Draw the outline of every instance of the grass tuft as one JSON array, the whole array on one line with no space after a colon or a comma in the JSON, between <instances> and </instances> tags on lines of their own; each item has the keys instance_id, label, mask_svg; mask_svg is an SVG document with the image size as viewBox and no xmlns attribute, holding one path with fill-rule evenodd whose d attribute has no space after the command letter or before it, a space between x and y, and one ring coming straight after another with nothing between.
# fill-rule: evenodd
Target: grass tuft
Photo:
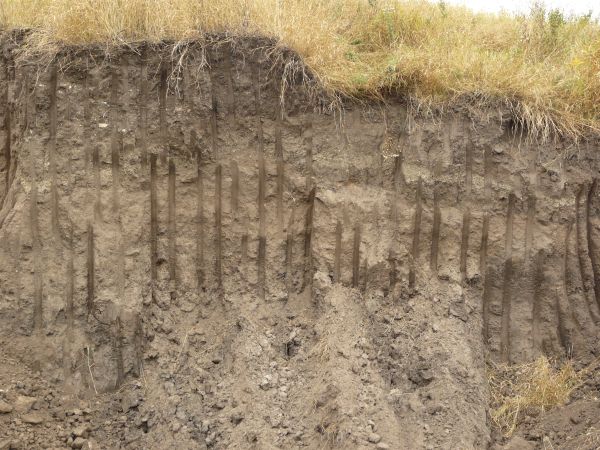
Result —
<instances>
[{"instance_id":1,"label":"grass tuft","mask_svg":"<svg viewBox=\"0 0 600 450\"><path fill-rule=\"evenodd\" d=\"M54 51L61 46L98 44L119 46L138 41L181 41L199 39L207 33L225 33L231 36L264 36L275 40L277 45L295 50L323 87L332 94L361 98L379 98L391 92L406 95L420 107L438 109L462 102L477 107L507 109L530 134L543 138L562 136L572 138L600 130L600 24L589 16L571 16L537 5L526 15L475 13L465 8L420 0L59 0L3 0L0 4L0 23L4 29L32 29L28 44L38 51Z\"/></svg>"},{"instance_id":2,"label":"grass tuft","mask_svg":"<svg viewBox=\"0 0 600 450\"><path fill-rule=\"evenodd\" d=\"M507 436L512 435L524 416L528 414L539 414L566 403L574 390L580 383L585 371L576 372L569 360L557 369L553 367L546 357L541 357L533 363L520 365L495 367L488 375L492 403L491 418L498 428Z\"/></svg>"}]
</instances>

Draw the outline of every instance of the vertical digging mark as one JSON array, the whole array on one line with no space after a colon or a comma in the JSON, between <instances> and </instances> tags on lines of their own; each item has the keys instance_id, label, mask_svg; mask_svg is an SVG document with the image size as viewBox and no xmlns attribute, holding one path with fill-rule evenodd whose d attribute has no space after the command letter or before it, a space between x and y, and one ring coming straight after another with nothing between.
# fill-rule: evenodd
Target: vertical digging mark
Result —
<instances>
[{"instance_id":1,"label":"vertical digging mark","mask_svg":"<svg viewBox=\"0 0 600 450\"><path fill-rule=\"evenodd\" d=\"M295 215L295 208L292 207L292 209L288 223L287 229L286 250L285 264L286 266L286 285L288 297L292 293L293 287L293 255L294 233L294 228L293 230Z\"/></svg>"},{"instance_id":2,"label":"vertical digging mark","mask_svg":"<svg viewBox=\"0 0 600 450\"><path fill-rule=\"evenodd\" d=\"M460 268L461 282L463 285L467 278L467 264L470 228L471 210L470 210L472 190L472 177L473 155L473 144L470 131L469 131L465 149L466 153L465 170L466 168L465 181L465 202L463 214L461 240Z\"/></svg>"},{"instance_id":3,"label":"vertical digging mark","mask_svg":"<svg viewBox=\"0 0 600 450\"><path fill-rule=\"evenodd\" d=\"M232 63L232 59L231 48L227 45L224 52L224 68L225 78L227 85L227 101L228 113L231 119L235 116L235 112L236 108L233 76Z\"/></svg>"},{"instance_id":4,"label":"vertical digging mark","mask_svg":"<svg viewBox=\"0 0 600 450\"><path fill-rule=\"evenodd\" d=\"M333 283L340 283L341 279L341 261L342 243L342 239L343 229L341 221L338 218L336 225L336 240L335 245L334 266L334 270Z\"/></svg>"},{"instance_id":5,"label":"vertical digging mark","mask_svg":"<svg viewBox=\"0 0 600 450\"><path fill-rule=\"evenodd\" d=\"M511 191L509 197L507 214L506 231L504 273L503 283L502 302L501 335L501 355L502 361L508 363L510 360L510 336L511 314L512 293L511 288L513 267L512 250L513 227L515 196Z\"/></svg>"},{"instance_id":6,"label":"vertical digging mark","mask_svg":"<svg viewBox=\"0 0 600 450\"><path fill-rule=\"evenodd\" d=\"M168 246L169 273L171 297L174 300L176 296L176 270L177 260L176 235L177 231L176 226L176 169L174 160L172 158L169 160L168 183Z\"/></svg>"},{"instance_id":7,"label":"vertical digging mark","mask_svg":"<svg viewBox=\"0 0 600 450\"><path fill-rule=\"evenodd\" d=\"M39 219L37 202L38 192L37 183L33 182L31 190L30 221L34 262L34 288L33 321L33 330L39 332L43 329L43 284L42 273L43 267L41 243L39 227Z\"/></svg>"},{"instance_id":8,"label":"vertical digging mark","mask_svg":"<svg viewBox=\"0 0 600 450\"><path fill-rule=\"evenodd\" d=\"M277 218L280 228L283 229L283 202L284 180L284 162L282 136L282 117L284 112L281 104L281 100L279 97L276 102L276 112L275 135L275 154L277 162L276 200Z\"/></svg>"},{"instance_id":9,"label":"vertical digging mark","mask_svg":"<svg viewBox=\"0 0 600 450\"><path fill-rule=\"evenodd\" d=\"M313 186L309 194L307 210L305 218L304 247L304 258L305 262L304 267L304 278L303 287L310 286L312 290L313 264L312 246L313 230L314 207L316 192L316 185L313 184Z\"/></svg>"},{"instance_id":10,"label":"vertical digging mark","mask_svg":"<svg viewBox=\"0 0 600 450\"><path fill-rule=\"evenodd\" d=\"M94 236L93 224L88 221L87 232L87 291L86 308L87 316L93 315L95 295L95 259Z\"/></svg>"},{"instance_id":11,"label":"vertical digging mark","mask_svg":"<svg viewBox=\"0 0 600 450\"><path fill-rule=\"evenodd\" d=\"M387 258L389 269L389 282L388 293L393 295L398 279L398 272L396 266L397 255L391 246L388 252L388 258Z\"/></svg>"},{"instance_id":12,"label":"vertical digging mark","mask_svg":"<svg viewBox=\"0 0 600 450\"><path fill-rule=\"evenodd\" d=\"M489 326L489 322L491 297L492 282L491 277L491 273L490 269L486 266L485 268L483 293L482 306L482 326L483 330L482 331L484 342L486 344L488 344L490 339ZM486 244L487 247L487 241Z\"/></svg>"},{"instance_id":13,"label":"vertical digging mark","mask_svg":"<svg viewBox=\"0 0 600 450\"><path fill-rule=\"evenodd\" d=\"M118 214L119 210L120 164L120 159L119 150L120 152L118 110L119 105L118 92L119 79L117 71L113 67L111 74L110 114L111 132L110 142L111 152L111 160L112 178L113 182L112 187L112 205L113 213Z\"/></svg>"},{"instance_id":14,"label":"vertical digging mark","mask_svg":"<svg viewBox=\"0 0 600 450\"><path fill-rule=\"evenodd\" d=\"M399 223L398 199L400 187L404 182L402 167L403 163L403 155L401 151L399 154L394 157L393 185L393 193L392 198L391 213L392 223L394 227L394 235L396 235Z\"/></svg>"},{"instance_id":15,"label":"vertical digging mark","mask_svg":"<svg viewBox=\"0 0 600 450\"><path fill-rule=\"evenodd\" d=\"M211 149L215 160L219 161L218 154L218 139L217 116L217 110L218 106L216 94L215 79L213 70L211 68L210 72L211 88L211 106L210 113L211 135ZM254 89L258 91L259 87L257 85ZM258 97L254 99L258 102ZM256 105L258 111L258 103Z\"/></svg>"},{"instance_id":16,"label":"vertical digging mark","mask_svg":"<svg viewBox=\"0 0 600 450\"><path fill-rule=\"evenodd\" d=\"M199 291L205 291L204 251L204 192L202 170L202 148L198 143L196 131L192 129L190 136L190 140L195 149L197 174L196 185L196 193L197 199L196 210L197 214L196 221L196 264L197 286Z\"/></svg>"},{"instance_id":17,"label":"vertical digging mark","mask_svg":"<svg viewBox=\"0 0 600 450\"><path fill-rule=\"evenodd\" d=\"M151 279L152 289L153 293L157 279L157 269L158 247L158 209L157 186L157 170L156 166L157 160L156 154L150 154L150 235Z\"/></svg>"},{"instance_id":18,"label":"vertical digging mark","mask_svg":"<svg viewBox=\"0 0 600 450\"><path fill-rule=\"evenodd\" d=\"M593 238L593 229L591 221L591 208L592 200L596 194L597 182L596 177L592 182L589 188L586 199L586 237L591 265L592 270L593 282L596 304L600 310L600 263L597 257L597 245Z\"/></svg>"},{"instance_id":19,"label":"vertical digging mark","mask_svg":"<svg viewBox=\"0 0 600 450\"><path fill-rule=\"evenodd\" d=\"M9 189L11 182L12 146L12 115L11 106L9 102L8 83L6 83L6 92L4 95L4 129L5 133L4 150L5 166L6 170L5 175L5 196ZM5 198L0 198L0 207L3 203Z\"/></svg>"},{"instance_id":20,"label":"vertical digging mark","mask_svg":"<svg viewBox=\"0 0 600 450\"><path fill-rule=\"evenodd\" d=\"M352 266L352 287L356 289L359 285L360 265L360 253L361 231L360 224L356 222L354 229L353 247Z\"/></svg>"},{"instance_id":21,"label":"vertical digging mark","mask_svg":"<svg viewBox=\"0 0 600 450\"><path fill-rule=\"evenodd\" d=\"M58 239L60 235L59 231L58 210L59 210L58 201L57 171L56 166L56 145L57 123L57 83L58 77L57 68L54 63L50 68L49 100L50 98L49 115L49 147L48 151L49 163L49 168L51 180L51 205L52 229L54 236Z\"/></svg>"},{"instance_id":22,"label":"vertical digging mark","mask_svg":"<svg viewBox=\"0 0 600 450\"><path fill-rule=\"evenodd\" d=\"M215 171L215 250L216 254L215 271L217 286L220 294L222 294L223 285L222 282L222 168L221 164L217 164Z\"/></svg>"},{"instance_id":23,"label":"vertical digging mark","mask_svg":"<svg viewBox=\"0 0 600 450\"><path fill-rule=\"evenodd\" d=\"M530 191L528 197L528 206L526 226L525 235L525 259L527 262L530 258L530 255L533 243L533 239L535 223L536 203L536 198L534 193Z\"/></svg>"},{"instance_id":24,"label":"vertical digging mark","mask_svg":"<svg viewBox=\"0 0 600 450\"><path fill-rule=\"evenodd\" d=\"M259 240L258 249L258 295L260 299L265 299L266 283L266 211L265 207L266 185L266 168L264 152L264 141L261 114L260 101L260 75L257 67L254 72L254 83L255 109L258 144L258 168L259 172L258 189Z\"/></svg>"},{"instance_id":25,"label":"vertical digging mark","mask_svg":"<svg viewBox=\"0 0 600 450\"><path fill-rule=\"evenodd\" d=\"M166 62L162 62L160 66L159 96L159 129L160 141L162 148L160 155L160 161L163 165L167 163L168 143L168 135L166 115L167 89L167 81L168 75Z\"/></svg>"},{"instance_id":26,"label":"vertical digging mark","mask_svg":"<svg viewBox=\"0 0 600 450\"><path fill-rule=\"evenodd\" d=\"M589 248L587 241L587 224L589 223L588 210L587 206L589 202L588 196L589 194L589 189L587 185L581 185L576 195L576 226L578 263L586 302L590 316L594 323L598 323L600 320L596 311L596 294L593 279L593 267L590 259ZM584 198L584 205L581 201L582 195Z\"/></svg>"},{"instance_id":27,"label":"vertical digging mark","mask_svg":"<svg viewBox=\"0 0 600 450\"><path fill-rule=\"evenodd\" d=\"M561 345L564 349L567 355L570 355L572 351L572 339L571 330L568 321L566 312L563 308L560 296L556 296L556 307L558 319L558 333ZM573 225L572 221L567 226L565 236L563 264L563 300L566 305L568 305L568 299L569 295L568 290L568 271L569 249L569 243Z\"/></svg>"},{"instance_id":28,"label":"vertical digging mark","mask_svg":"<svg viewBox=\"0 0 600 450\"><path fill-rule=\"evenodd\" d=\"M123 343L122 323L120 313L118 313L115 321L114 328L114 340L113 345L114 357L116 362L116 366L117 374L115 385L115 390L118 390L123 383L125 374L124 373Z\"/></svg>"},{"instance_id":29,"label":"vertical digging mark","mask_svg":"<svg viewBox=\"0 0 600 450\"><path fill-rule=\"evenodd\" d=\"M310 116L306 124L305 123L304 133L306 141L305 145L306 147L306 160L305 165L306 175L306 192L310 192L313 186L313 179L314 175L313 170L313 164L314 136L312 116Z\"/></svg>"},{"instance_id":30,"label":"vertical digging mark","mask_svg":"<svg viewBox=\"0 0 600 450\"><path fill-rule=\"evenodd\" d=\"M148 158L148 105L148 80L147 57L147 50L143 47L140 60L140 79L138 103L139 109L139 122L138 126L139 130L139 142L142 173L147 174Z\"/></svg>"},{"instance_id":31,"label":"vertical digging mark","mask_svg":"<svg viewBox=\"0 0 600 450\"><path fill-rule=\"evenodd\" d=\"M230 167L231 177L232 178L231 185L231 211L234 218L237 218L238 214L239 200L239 169L238 165L236 161L231 161Z\"/></svg>"},{"instance_id":32,"label":"vertical digging mark","mask_svg":"<svg viewBox=\"0 0 600 450\"><path fill-rule=\"evenodd\" d=\"M489 231L489 216L491 197L491 185L490 166L491 162L490 149L488 146L484 151L484 195L485 201L482 225L482 234L480 246L479 271L484 277L487 275L487 260ZM484 281L484 287L485 285L485 279Z\"/></svg>"},{"instance_id":33,"label":"vertical digging mark","mask_svg":"<svg viewBox=\"0 0 600 450\"><path fill-rule=\"evenodd\" d=\"M100 157L100 149L98 145L95 145L92 152L92 157L94 180L95 190L94 211L94 215L95 221L102 221L102 194L101 190Z\"/></svg>"},{"instance_id":34,"label":"vertical digging mark","mask_svg":"<svg viewBox=\"0 0 600 450\"><path fill-rule=\"evenodd\" d=\"M544 255L543 250L540 249L536 254L534 262L534 292L532 312L532 335L533 349L535 354L539 353L542 349L541 336L541 326L540 321L541 317L542 289L544 278Z\"/></svg>"},{"instance_id":35,"label":"vertical digging mark","mask_svg":"<svg viewBox=\"0 0 600 450\"><path fill-rule=\"evenodd\" d=\"M422 180L419 176L416 193L416 204L414 218L413 238L412 245L411 258L409 272L409 288L414 290L416 279L416 268L419 258L420 236L422 209Z\"/></svg>"},{"instance_id":36,"label":"vertical digging mark","mask_svg":"<svg viewBox=\"0 0 600 450\"><path fill-rule=\"evenodd\" d=\"M248 222L248 218L244 215L242 223L243 233L241 238L240 253L240 268L243 274L246 275L246 269L248 257L248 239L249 241L248 233L248 229L249 225Z\"/></svg>"},{"instance_id":37,"label":"vertical digging mark","mask_svg":"<svg viewBox=\"0 0 600 450\"><path fill-rule=\"evenodd\" d=\"M439 243L441 223L441 213L439 205L439 196L437 190L434 186L434 191L433 196L434 196L432 236L432 240L430 258L430 268L431 272L437 275L438 267L438 261Z\"/></svg>"},{"instance_id":38,"label":"vertical digging mark","mask_svg":"<svg viewBox=\"0 0 600 450\"><path fill-rule=\"evenodd\" d=\"M470 208L467 204L463 213L462 225L461 240L460 267L461 284L465 282L467 278L467 266L468 250L470 230L470 220L471 216L470 212Z\"/></svg>"},{"instance_id":39,"label":"vertical digging mark","mask_svg":"<svg viewBox=\"0 0 600 450\"><path fill-rule=\"evenodd\" d=\"M69 334L73 331L74 321L74 296L75 284L74 261L74 234L73 225L71 224L69 232L69 248L66 271L66 282L65 305L67 324L67 330Z\"/></svg>"},{"instance_id":40,"label":"vertical digging mark","mask_svg":"<svg viewBox=\"0 0 600 450\"><path fill-rule=\"evenodd\" d=\"M368 274L369 266L368 257L367 257L363 260L362 275L362 282L361 291L364 295L367 291L368 285Z\"/></svg>"},{"instance_id":41,"label":"vertical digging mark","mask_svg":"<svg viewBox=\"0 0 600 450\"><path fill-rule=\"evenodd\" d=\"M133 341L134 349L133 368L133 372L136 377L142 376L143 372L143 354L144 350L143 339L143 325L141 316L140 313L136 314L136 320L134 332L134 343Z\"/></svg>"}]
</instances>

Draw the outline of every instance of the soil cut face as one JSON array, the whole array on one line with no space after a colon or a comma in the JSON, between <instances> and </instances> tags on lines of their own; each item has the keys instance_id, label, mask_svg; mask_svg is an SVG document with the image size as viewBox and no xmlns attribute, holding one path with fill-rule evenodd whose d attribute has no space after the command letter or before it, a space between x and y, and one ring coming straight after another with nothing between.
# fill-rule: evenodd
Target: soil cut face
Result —
<instances>
[{"instance_id":1,"label":"soil cut face","mask_svg":"<svg viewBox=\"0 0 600 450\"><path fill-rule=\"evenodd\" d=\"M309 78L302 78L293 55L271 52L268 41L191 45L181 55L150 48L109 55L93 51L59 59L62 63L41 67L15 59L16 49L5 44L0 83L3 149L0 167L0 448L390 448L486 448L498 439L488 419L486 360L522 364L543 355L589 363L597 355L600 312L600 203L596 179L600 167L597 143L530 145L501 113L487 115L455 111L435 120L412 115L402 100L389 97L385 104L342 103L342 109L329 108ZM542 447L545 438L561 440L545 431L526 435L527 445ZM589 408L597 408L597 400L589 400L598 387L588 386Z\"/></svg>"}]
</instances>

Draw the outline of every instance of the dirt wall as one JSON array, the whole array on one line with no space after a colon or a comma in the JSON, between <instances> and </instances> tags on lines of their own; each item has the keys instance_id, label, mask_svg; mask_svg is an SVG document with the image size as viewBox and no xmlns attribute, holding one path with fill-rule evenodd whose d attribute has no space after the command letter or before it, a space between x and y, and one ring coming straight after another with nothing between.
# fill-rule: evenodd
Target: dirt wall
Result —
<instances>
[{"instance_id":1,"label":"dirt wall","mask_svg":"<svg viewBox=\"0 0 600 450\"><path fill-rule=\"evenodd\" d=\"M132 448L196 448L200 445L218 448L313 448L325 445L364 448L483 448L490 442L484 360L526 362L541 354L587 360L597 353L600 289L598 144L530 143L503 111L484 113L458 109L436 117L419 116L400 99L389 97L384 104L344 102L339 110L308 89L286 58L268 51L266 43L194 45L176 54L148 48L108 56L97 51L83 52L44 67L14 59L14 49L5 48L0 81L3 153L0 159L0 324L4 354L21 361L68 394L68 402L140 397L135 407L118 410L137 426L98 425L95 433L116 444L133 433ZM113 415L109 405L98 417Z\"/></svg>"}]
</instances>

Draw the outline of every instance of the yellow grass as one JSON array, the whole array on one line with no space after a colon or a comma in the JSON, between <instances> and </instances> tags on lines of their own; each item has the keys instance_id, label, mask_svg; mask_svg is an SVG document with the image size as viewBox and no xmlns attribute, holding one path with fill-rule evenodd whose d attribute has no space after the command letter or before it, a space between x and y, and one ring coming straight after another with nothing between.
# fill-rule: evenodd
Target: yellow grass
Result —
<instances>
[{"instance_id":1,"label":"yellow grass","mask_svg":"<svg viewBox=\"0 0 600 450\"><path fill-rule=\"evenodd\" d=\"M589 17L568 17L536 6L525 16L476 14L464 8L416 0L72 0L1 0L0 5L0 22L5 29L30 28L35 30L30 43L41 50L56 48L56 45L100 43L114 45L143 40L151 41L196 39L207 33L227 33L232 36L259 35L275 39L278 44L296 50L326 90L356 97L378 97L390 90L410 96L422 106L435 108L458 102L467 102L482 107L505 107L532 132L543 138L558 134L575 137L592 130L600 131L600 24Z\"/></svg>"},{"instance_id":2,"label":"yellow grass","mask_svg":"<svg viewBox=\"0 0 600 450\"><path fill-rule=\"evenodd\" d=\"M569 399L573 391L579 384L586 371L576 372L569 361L558 368L554 368L544 356L532 363L507 367L500 367L489 372L489 380L492 403L491 418L506 436L511 436L525 414L539 414L566 403Z\"/></svg>"}]
</instances>

